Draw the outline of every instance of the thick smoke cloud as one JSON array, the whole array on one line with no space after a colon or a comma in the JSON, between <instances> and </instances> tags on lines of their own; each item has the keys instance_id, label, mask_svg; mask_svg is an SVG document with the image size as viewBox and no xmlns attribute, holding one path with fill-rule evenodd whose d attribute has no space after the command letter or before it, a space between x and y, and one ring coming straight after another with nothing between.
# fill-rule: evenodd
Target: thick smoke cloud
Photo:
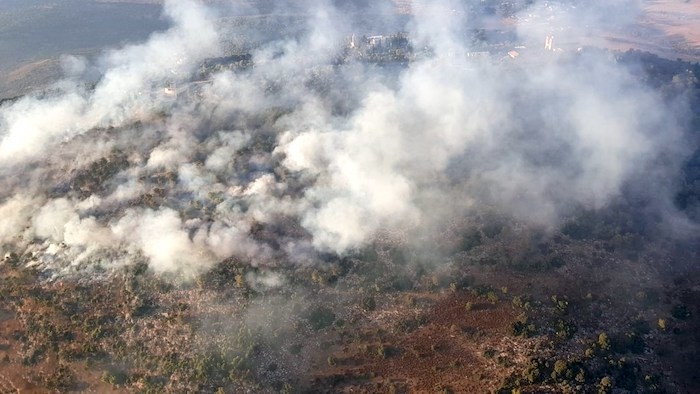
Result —
<instances>
[{"instance_id":1,"label":"thick smoke cloud","mask_svg":"<svg viewBox=\"0 0 700 394\"><path fill-rule=\"evenodd\" d=\"M407 66L379 67L360 62L332 65L356 25L353 12L326 2L312 2L303 36L268 42L252 54L253 67L240 71L217 71L200 83L190 83L204 59L223 55L214 12L192 1L168 1L164 9L174 26L142 43L110 51L94 64L75 58L65 61L69 76L47 93L28 97L0 108L0 157L4 182L0 244L32 252L39 263L58 272L144 260L157 272L193 275L230 256L255 264L310 263L322 252L343 254L366 245L383 229L421 235L463 214L488 206L530 224L554 230L575 207L599 209L619 195L626 184L646 173L661 179L676 170L683 155L681 118L657 95L606 54L585 52L560 56L532 48L531 58L472 60L465 55L474 50L465 36L479 21L473 4L448 0L413 4L413 15L404 26L416 49L429 48ZM584 11L556 4L563 21L574 20L567 12L584 12L582 21L600 20L603 10L589 5ZM99 187L77 182L78 174L112 170ZM545 41L539 27L524 24L517 29L522 41ZM671 192L664 187L653 195L665 207ZM545 4L536 2L520 13L540 13ZM373 12L386 13L389 5L382 2ZM96 170L94 162L108 156ZM94 89L87 82L96 75Z\"/></svg>"},{"instance_id":2,"label":"thick smoke cloud","mask_svg":"<svg viewBox=\"0 0 700 394\"><path fill-rule=\"evenodd\" d=\"M174 27L163 33L154 34L146 43L128 46L105 54L97 66L102 72L101 78L94 90L87 91L78 80L65 80L57 85L59 94L44 98L27 97L15 104L11 110L4 111L3 122L4 135L0 147L0 154L7 163L25 162L43 154L50 145L64 139L73 137L96 126L116 126L138 118L140 109L156 104L148 97L139 97L154 84L161 84L165 81L183 79L203 58L217 55L217 37L212 19L207 10L190 1L180 2L170 1L165 8L165 15L173 21ZM73 64L70 71L75 74L81 67Z\"/></svg>"}]
</instances>

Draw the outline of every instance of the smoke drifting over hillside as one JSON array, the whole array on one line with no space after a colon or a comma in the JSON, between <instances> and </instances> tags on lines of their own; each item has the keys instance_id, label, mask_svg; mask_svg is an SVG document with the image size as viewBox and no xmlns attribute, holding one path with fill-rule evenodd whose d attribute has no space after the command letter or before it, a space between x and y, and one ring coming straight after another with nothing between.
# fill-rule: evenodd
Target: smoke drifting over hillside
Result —
<instances>
[{"instance_id":1,"label":"smoke drifting over hillside","mask_svg":"<svg viewBox=\"0 0 700 394\"><path fill-rule=\"evenodd\" d=\"M2 177L0 244L34 253L37 263L60 273L95 266L117 266L144 259L157 272L193 274L231 256L256 264L311 263L323 252L343 254L368 244L381 230L397 231L412 236L425 234L470 211L489 207L536 226L554 230L574 208L603 208L632 181L658 185L647 192L656 210L682 221L670 203L674 176L683 158L681 103L672 107L607 55L594 52L559 57L543 52L527 62L463 60L472 49L464 36L478 20L465 2L443 1L418 4L405 27L418 48L429 47L433 53L402 67L379 67L359 62L332 66L345 38L353 33L353 14L322 0L309 5L307 35L269 43L252 53L253 66L245 71L218 71L192 95L170 95L167 86L184 88L205 59L223 55L215 11L192 1L166 1L165 12L173 26L144 42L109 51L95 63L73 58L66 60L67 77L47 92L0 107L0 169ZM603 21L604 10L590 6L577 19ZM544 41L536 26L519 26L520 36ZM534 12L545 6L536 2L521 12Z\"/></svg>"}]
</instances>

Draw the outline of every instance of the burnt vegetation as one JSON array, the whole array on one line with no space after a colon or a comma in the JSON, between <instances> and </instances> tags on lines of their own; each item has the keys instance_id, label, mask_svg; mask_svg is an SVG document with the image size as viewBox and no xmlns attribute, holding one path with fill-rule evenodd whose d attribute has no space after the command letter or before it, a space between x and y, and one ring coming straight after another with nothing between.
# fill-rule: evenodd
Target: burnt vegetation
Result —
<instances>
[{"instance_id":1,"label":"burnt vegetation","mask_svg":"<svg viewBox=\"0 0 700 394\"><path fill-rule=\"evenodd\" d=\"M405 245L386 236L343 256L321 255L322 265L281 264L271 266L229 257L188 281L152 272L143 261L104 275L99 280L57 279L32 267L37 256L16 251L8 254L0 267L1 371L24 389L62 392L109 388L132 392L310 392L356 390L363 392L472 392L535 393L692 392L700 390L700 379L693 367L698 364L700 320L696 242L665 237L660 217L630 182L612 204L598 210L575 208L558 231L546 231L491 211L474 212L421 245ZM700 66L636 52L616 54L619 62L641 64L637 76L672 100L679 94L691 95L692 123L686 126L694 151L678 175L674 205L697 223L700 197ZM141 179L145 192L127 204L146 207L173 206L186 219L207 221L221 197L212 193L205 199L168 199L179 183L175 173L154 173ZM130 165L124 152L116 151L70 174L70 191L82 197L104 194L114 177ZM249 234L276 253L284 247L282 236L310 238L291 218L275 226L256 222ZM250 166L252 156L274 151L273 134L261 133L239 149L233 167ZM202 76L214 69L250 67L251 58L241 55L205 63ZM405 61L407 51L371 52L362 53L370 62ZM264 129L286 113L277 108L249 121ZM408 48L398 35L387 44L391 50ZM286 180L294 174L260 168ZM261 285L277 275L285 279L278 285Z\"/></svg>"}]
</instances>

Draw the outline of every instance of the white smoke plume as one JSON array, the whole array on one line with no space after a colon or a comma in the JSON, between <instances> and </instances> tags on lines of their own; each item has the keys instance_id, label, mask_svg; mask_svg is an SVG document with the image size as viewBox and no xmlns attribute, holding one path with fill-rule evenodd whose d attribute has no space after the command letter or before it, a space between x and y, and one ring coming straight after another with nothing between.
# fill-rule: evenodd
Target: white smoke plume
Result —
<instances>
[{"instance_id":1,"label":"white smoke plume","mask_svg":"<svg viewBox=\"0 0 700 394\"><path fill-rule=\"evenodd\" d=\"M222 56L215 12L193 1L170 1L163 7L173 26L143 43L109 51L93 65L78 59L66 60L68 76L48 93L27 97L0 108L0 165L6 187L2 195L0 245L56 255L75 267L77 261L107 265L143 259L157 272L191 275L231 256L256 264L305 263L324 251L343 254L364 246L382 229L420 233L482 206L493 207L519 220L554 230L574 207L602 208L621 193L627 182L652 168L659 178L676 170L683 156L681 118L653 91L604 53L539 54L521 59L464 60L473 49L465 35L480 22L468 3L448 0L415 4L414 13L404 25L419 55L406 66L381 68L361 62L333 65L346 39L357 25L353 14L326 2L310 2L306 34L270 42L252 51L252 66L242 71L220 70L193 84L198 67L207 59ZM555 5L563 23L572 23L571 12L585 12L586 24L604 14L599 7L576 8ZM522 42L545 40L540 28L524 24L517 29ZM249 279L262 286L276 286L277 277ZM544 3L536 2L519 13L541 13ZM93 89L85 84L94 69L100 75ZM657 191L659 202L670 199L666 189ZM183 95L167 89L191 92Z\"/></svg>"},{"instance_id":2,"label":"white smoke plume","mask_svg":"<svg viewBox=\"0 0 700 394\"><path fill-rule=\"evenodd\" d=\"M65 80L56 86L61 92L56 96L45 98L25 97L3 113L3 138L0 144L0 153L6 163L15 163L33 159L44 153L49 146L98 126L116 126L138 118L142 109L158 105L149 95L153 83L161 85L166 80L178 81L182 79L204 58L216 55L218 42L213 20L206 9L190 1L168 1L164 9L165 15L172 20L174 26L166 32L154 34L146 43L133 45L108 52L101 58L98 67L103 75L94 90L88 92L76 80Z\"/></svg>"}]
</instances>

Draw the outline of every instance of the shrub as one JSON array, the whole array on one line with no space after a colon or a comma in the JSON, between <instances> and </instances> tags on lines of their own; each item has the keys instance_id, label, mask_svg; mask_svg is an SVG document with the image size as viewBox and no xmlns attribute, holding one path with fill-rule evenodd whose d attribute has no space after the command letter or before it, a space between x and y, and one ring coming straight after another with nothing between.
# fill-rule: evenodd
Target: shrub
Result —
<instances>
[{"instance_id":1,"label":"shrub","mask_svg":"<svg viewBox=\"0 0 700 394\"><path fill-rule=\"evenodd\" d=\"M489 291L486 295L486 297L489 302L493 304L496 304L499 300L499 298L497 294L493 291Z\"/></svg>"},{"instance_id":2,"label":"shrub","mask_svg":"<svg viewBox=\"0 0 700 394\"><path fill-rule=\"evenodd\" d=\"M367 296L362 299L361 304L363 309L367 311L374 311L376 308L376 303L375 298L371 296Z\"/></svg>"},{"instance_id":3,"label":"shrub","mask_svg":"<svg viewBox=\"0 0 700 394\"><path fill-rule=\"evenodd\" d=\"M381 344L377 347L376 354L382 359L383 359L387 357L387 350L383 344Z\"/></svg>"},{"instance_id":4,"label":"shrub","mask_svg":"<svg viewBox=\"0 0 700 394\"><path fill-rule=\"evenodd\" d=\"M529 384L533 384L537 383L541 381L542 370L542 366L539 360L535 359L531 359L530 362L522 374L523 379Z\"/></svg>"},{"instance_id":5,"label":"shrub","mask_svg":"<svg viewBox=\"0 0 700 394\"><path fill-rule=\"evenodd\" d=\"M555 295L551 297L555 308L558 313L564 314L568 313L568 309L569 303L567 299L565 298L560 298Z\"/></svg>"},{"instance_id":6,"label":"shrub","mask_svg":"<svg viewBox=\"0 0 700 394\"><path fill-rule=\"evenodd\" d=\"M603 332L599 334L598 340L598 344L601 349L606 350L610 350L611 347L610 342L608 335L604 332Z\"/></svg>"},{"instance_id":7,"label":"shrub","mask_svg":"<svg viewBox=\"0 0 700 394\"><path fill-rule=\"evenodd\" d=\"M425 318L411 318L399 321L397 324L396 328L400 331L405 333L409 333L414 331L422 325L426 323Z\"/></svg>"},{"instance_id":8,"label":"shrub","mask_svg":"<svg viewBox=\"0 0 700 394\"><path fill-rule=\"evenodd\" d=\"M47 379L45 383L48 388L63 392L67 391L70 388L75 385L76 381L76 377L74 372L66 365L60 364L56 370Z\"/></svg>"},{"instance_id":9,"label":"shrub","mask_svg":"<svg viewBox=\"0 0 700 394\"><path fill-rule=\"evenodd\" d=\"M554 368L551 374L552 379L556 380L564 378L569 371L569 367L568 363L564 360L559 359L561 360L557 360L554 364Z\"/></svg>"},{"instance_id":10,"label":"shrub","mask_svg":"<svg viewBox=\"0 0 700 394\"><path fill-rule=\"evenodd\" d=\"M605 394L610 393L613 387L613 382L611 377L607 376L606 376L601 379L601 380L598 385L598 393L601 394Z\"/></svg>"},{"instance_id":11,"label":"shrub","mask_svg":"<svg viewBox=\"0 0 700 394\"><path fill-rule=\"evenodd\" d=\"M511 324L511 328L513 335L519 336L521 335L525 337L529 337L535 334L536 328L534 324L528 324L528 319L525 314L521 314L516 321Z\"/></svg>"},{"instance_id":12,"label":"shrub","mask_svg":"<svg viewBox=\"0 0 700 394\"><path fill-rule=\"evenodd\" d=\"M660 330L665 330L667 326L666 320L664 319L658 319L658 326Z\"/></svg>"},{"instance_id":13,"label":"shrub","mask_svg":"<svg viewBox=\"0 0 700 394\"><path fill-rule=\"evenodd\" d=\"M555 327L555 331L557 336L563 339L568 339L572 338L575 333L576 333L577 329L576 325L572 321L559 320Z\"/></svg>"},{"instance_id":14,"label":"shrub","mask_svg":"<svg viewBox=\"0 0 700 394\"><path fill-rule=\"evenodd\" d=\"M522 308L524 304L523 300L522 299L520 296L515 296L514 298L513 296L512 302L513 306L520 308Z\"/></svg>"},{"instance_id":15,"label":"shrub","mask_svg":"<svg viewBox=\"0 0 700 394\"><path fill-rule=\"evenodd\" d=\"M335 314L329 309L324 307L320 307L311 312L308 320L314 330L319 330L329 326L333 323L335 319Z\"/></svg>"},{"instance_id":16,"label":"shrub","mask_svg":"<svg viewBox=\"0 0 700 394\"><path fill-rule=\"evenodd\" d=\"M106 371L102 374L101 379L102 381L109 384L114 386L118 386L125 383L127 379L126 380L126 375L122 373L115 373L108 371Z\"/></svg>"},{"instance_id":17,"label":"shrub","mask_svg":"<svg viewBox=\"0 0 700 394\"><path fill-rule=\"evenodd\" d=\"M685 305L681 304L674 306L671 313L673 317L680 320L684 320L688 319L691 315L691 313Z\"/></svg>"}]
</instances>

